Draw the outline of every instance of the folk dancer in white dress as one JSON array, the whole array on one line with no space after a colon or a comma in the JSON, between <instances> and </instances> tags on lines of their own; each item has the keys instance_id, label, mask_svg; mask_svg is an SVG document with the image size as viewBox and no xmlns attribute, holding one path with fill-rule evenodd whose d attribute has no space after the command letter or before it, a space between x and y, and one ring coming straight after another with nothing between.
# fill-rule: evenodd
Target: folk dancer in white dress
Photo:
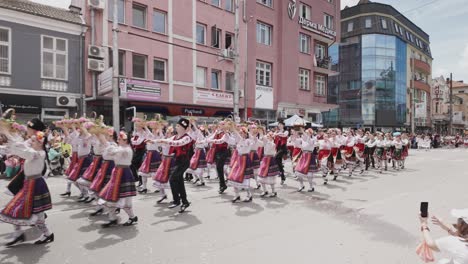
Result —
<instances>
[{"instance_id":1,"label":"folk dancer in white dress","mask_svg":"<svg viewBox=\"0 0 468 264\"><path fill-rule=\"evenodd\" d=\"M233 203L240 201L240 190L243 189L247 192L247 198L242 201L247 202L252 202L252 195L250 191L250 179L254 177L253 169L252 168L249 154L251 149L251 147L254 143L253 139L249 139L249 132L247 127L242 127L237 131L232 132L238 139L237 147L238 155L233 167L228 176L229 181L228 182L229 186L234 187L235 196L232 200Z\"/></svg>"},{"instance_id":2,"label":"folk dancer in white dress","mask_svg":"<svg viewBox=\"0 0 468 264\"><path fill-rule=\"evenodd\" d=\"M387 151L386 147L386 143L384 139L384 137L382 133L378 132L377 134L377 138L374 143L376 148L374 154L375 161L376 163L380 174L384 168L387 169L387 156L386 151Z\"/></svg>"},{"instance_id":3,"label":"folk dancer in white dress","mask_svg":"<svg viewBox=\"0 0 468 264\"><path fill-rule=\"evenodd\" d=\"M307 129L305 132L303 128L300 128L302 133L301 142L302 155L301 156L295 167L295 174L300 184L298 191L299 192L305 189L304 182L305 178L309 183L309 192L314 192L313 180L314 174L319 173L319 166L317 158L318 154L317 150L318 144L317 138L313 136L313 132L312 129Z\"/></svg>"},{"instance_id":4,"label":"folk dancer in white dress","mask_svg":"<svg viewBox=\"0 0 468 264\"><path fill-rule=\"evenodd\" d=\"M395 168L396 170L400 170L402 166L402 159L403 147L403 143L401 139L401 135L398 133L399 134L395 134L395 138L392 143L393 147L394 145L394 150L392 156L392 158L395 164Z\"/></svg>"},{"instance_id":5,"label":"folk dancer in white dress","mask_svg":"<svg viewBox=\"0 0 468 264\"><path fill-rule=\"evenodd\" d=\"M145 136L146 142L146 152L144 156L143 161L140 166L138 170L139 176L141 177L142 183L138 192L141 193L148 193L147 185L148 179L152 177L156 172L160 166L162 159L159 151L160 145L155 141L164 137L162 129L163 130L164 127L163 123L160 119L156 120L151 120L146 122L144 129L146 132Z\"/></svg>"},{"instance_id":6,"label":"folk dancer in white dress","mask_svg":"<svg viewBox=\"0 0 468 264\"><path fill-rule=\"evenodd\" d=\"M133 198L136 194L135 177L133 176L131 167L133 156L133 151L130 145L130 138L125 132L121 131L118 135L118 146L109 146L107 155L114 161L115 165L110 180L102 189L99 194L99 199L98 204L109 208L108 222L101 225L104 228L110 227L118 224L118 220L115 209L123 209L127 214L129 218L128 221L123 224L123 226L129 226L138 221L138 217L134 215L132 202Z\"/></svg>"},{"instance_id":7,"label":"folk dancer in white dress","mask_svg":"<svg viewBox=\"0 0 468 264\"><path fill-rule=\"evenodd\" d=\"M263 134L263 132L260 132L260 139L263 147L264 153L261 161L260 168L258 173L258 177L262 187L263 191L260 196L263 197L267 196L268 194L267 186L270 186L271 190L270 197L276 197L277 193L275 189L276 182L279 175L279 169L275 159L276 151L276 146L274 142L274 137L272 131L266 135Z\"/></svg>"},{"instance_id":8,"label":"folk dancer in white dress","mask_svg":"<svg viewBox=\"0 0 468 264\"><path fill-rule=\"evenodd\" d=\"M37 244L42 244L54 241L54 235L49 229L45 223L45 211L52 208L51 196L48 187L44 178L46 170L46 156L45 147L47 142L46 135L42 132L37 132L26 142L22 140L16 141L17 138L13 137L3 124L0 124L0 133L8 138L8 142L0 147L0 152L16 155L24 159L24 181L22 187L0 212L0 221L14 225L15 232L13 234L13 240L6 244L6 246L12 246L17 243L26 241L26 238L20 227L35 225L42 233L41 238L34 243Z\"/></svg>"},{"instance_id":9,"label":"folk dancer in white dress","mask_svg":"<svg viewBox=\"0 0 468 264\"><path fill-rule=\"evenodd\" d=\"M167 197L165 190L168 189L172 189L169 182L169 178L175 166L174 153L171 152L171 147L167 144L161 144L162 153L162 159L161 163L156 172L153 176L153 185L160 193L160 199L156 202L159 204L163 202ZM166 130L165 139L171 140L175 138L173 127L169 126Z\"/></svg>"}]
</instances>

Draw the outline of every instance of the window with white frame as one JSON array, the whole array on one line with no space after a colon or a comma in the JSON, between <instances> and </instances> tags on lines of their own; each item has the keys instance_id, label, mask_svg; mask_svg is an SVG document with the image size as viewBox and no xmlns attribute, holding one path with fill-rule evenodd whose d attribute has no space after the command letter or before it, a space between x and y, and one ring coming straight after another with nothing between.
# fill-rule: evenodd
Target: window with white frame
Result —
<instances>
[{"instance_id":1,"label":"window with white frame","mask_svg":"<svg viewBox=\"0 0 468 264\"><path fill-rule=\"evenodd\" d=\"M301 3L300 6L300 16L305 19L310 20L311 20L311 7L303 3Z\"/></svg>"},{"instance_id":2,"label":"window with white frame","mask_svg":"<svg viewBox=\"0 0 468 264\"><path fill-rule=\"evenodd\" d=\"M154 10L153 15L153 31L156 32L164 34L166 34L166 21L167 13L159 10Z\"/></svg>"},{"instance_id":3,"label":"window with white frame","mask_svg":"<svg viewBox=\"0 0 468 264\"><path fill-rule=\"evenodd\" d=\"M273 0L257 0L257 3L260 3L266 6L271 7L272 7L273 3Z\"/></svg>"},{"instance_id":4,"label":"window with white frame","mask_svg":"<svg viewBox=\"0 0 468 264\"><path fill-rule=\"evenodd\" d=\"M9 74L11 73L11 30L8 28L0 28L0 73Z\"/></svg>"},{"instance_id":5,"label":"window with white frame","mask_svg":"<svg viewBox=\"0 0 468 264\"><path fill-rule=\"evenodd\" d=\"M226 72L226 83L225 90L228 91L233 91L234 81L234 73L230 72Z\"/></svg>"},{"instance_id":6,"label":"window with white frame","mask_svg":"<svg viewBox=\"0 0 468 264\"><path fill-rule=\"evenodd\" d=\"M325 45L324 45L320 43L315 43L315 55L317 59L323 59L325 58L327 54L326 53L326 49Z\"/></svg>"},{"instance_id":7,"label":"window with white frame","mask_svg":"<svg viewBox=\"0 0 468 264\"><path fill-rule=\"evenodd\" d=\"M49 36L42 36L42 78L51 78L63 80L68 80L68 40Z\"/></svg>"},{"instance_id":8,"label":"window with white frame","mask_svg":"<svg viewBox=\"0 0 468 264\"><path fill-rule=\"evenodd\" d=\"M334 25L333 16L326 14L324 14L324 23L325 27L330 29L334 29Z\"/></svg>"},{"instance_id":9,"label":"window with white frame","mask_svg":"<svg viewBox=\"0 0 468 264\"><path fill-rule=\"evenodd\" d=\"M211 4L215 6L220 7L220 0L211 0Z\"/></svg>"},{"instance_id":10,"label":"window with white frame","mask_svg":"<svg viewBox=\"0 0 468 264\"><path fill-rule=\"evenodd\" d=\"M301 68L299 70L299 88L302 90L310 90L310 70L305 69Z\"/></svg>"},{"instance_id":11,"label":"window with white frame","mask_svg":"<svg viewBox=\"0 0 468 264\"><path fill-rule=\"evenodd\" d=\"M266 45L271 45L271 40L272 26L269 25L261 22L257 22L256 32L257 38L257 43L263 44Z\"/></svg>"},{"instance_id":12,"label":"window with white frame","mask_svg":"<svg viewBox=\"0 0 468 264\"><path fill-rule=\"evenodd\" d=\"M372 22L371 18L366 18L365 21L365 28L371 28L372 26Z\"/></svg>"},{"instance_id":13,"label":"window with white frame","mask_svg":"<svg viewBox=\"0 0 468 264\"><path fill-rule=\"evenodd\" d=\"M388 28L386 19L381 19L381 25L383 29L387 29Z\"/></svg>"},{"instance_id":14,"label":"window with white frame","mask_svg":"<svg viewBox=\"0 0 468 264\"><path fill-rule=\"evenodd\" d=\"M299 46L300 52L309 54L310 52L310 47L311 37L305 34L301 33L299 35Z\"/></svg>"},{"instance_id":15,"label":"window with white frame","mask_svg":"<svg viewBox=\"0 0 468 264\"><path fill-rule=\"evenodd\" d=\"M221 71L214 69L212 69L211 74L211 88L214 89L219 90L220 88L220 79Z\"/></svg>"},{"instance_id":16,"label":"window with white frame","mask_svg":"<svg viewBox=\"0 0 468 264\"><path fill-rule=\"evenodd\" d=\"M132 14L133 26L141 28L146 28L146 6L139 5L137 4L133 4L132 9Z\"/></svg>"},{"instance_id":17,"label":"window with white frame","mask_svg":"<svg viewBox=\"0 0 468 264\"><path fill-rule=\"evenodd\" d=\"M215 26L214 25L211 29L211 46L216 48L220 48L221 36L221 29L220 29Z\"/></svg>"},{"instance_id":18,"label":"window with white frame","mask_svg":"<svg viewBox=\"0 0 468 264\"><path fill-rule=\"evenodd\" d=\"M159 81L166 81L166 64L167 66L166 60L161 59L157 59L155 58L153 62L153 72L154 80Z\"/></svg>"},{"instance_id":19,"label":"window with white frame","mask_svg":"<svg viewBox=\"0 0 468 264\"><path fill-rule=\"evenodd\" d=\"M125 0L118 0L118 19L118 23L125 23ZM108 0L108 19L112 21L113 19L113 6L114 0Z\"/></svg>"},{"instance_id":20,"label":"window with white frame","mask_svg":"<svg viewBox=\"0 0 468 264\"><path fill-rule=\"evenodd\" d=\"M133 77L138 78L146 79L147 67L147 58L145 55L133 54L132 55L132 61Z\"/></svg>"},{"instance_id":21,"label":"window with white frame","mask_svg":"<svg viewBox=\"0 0 468 264\"><path fill-rule=\"evenodd\" d=\"M322 96L326 95L325 94L326 86L326 76L316 74L315 78L315 82L316 94Z\"/></svg>"},{"instance_id":22,"label":"window with white frame","mask_svg":"<svg viewBox=\"0 0 468 264\"><path fill-rule=\"evenodd\" d=\"M196 40L198 44L205 44L206 42L206 26L202 24L197 23L196 28Z\"/></svg>"},{"instance_id":23,"label":"window with white frame","mask_svg":"<svg viewBox=\"0 0 468 264\"><path fill-rule=\"evenodd\" d=\"M234 12L234 7L233 0L225 0L225 10L230 12Z\"/></svg>"},{"instance_id":24,"label":"window with white frame","mask_svg":"<svg viewBox=\"0 0 468 264\"><path fill-rule=\"evenodd\" d=\"M268 86L272 86L271 77L272 64L264 62L258 61L256 63L256 83L257 85Z\"/></svg>"},{"instance_id":25,"label":"window with white frame","mask_svg":"<svg viewBox=\"0 0 468 264\"><path fill-rule=\"evenodd\" d=\"M197 87L206 88L206 75L207 69L204 67L197 67L197 72L196 70L197 78L196 83Z\"/></svg>"},{"instance_id":26,"label":"window with white frame","mask_svg":"<svg viewBox=\"0 0 468 264\"><path fill-rule=\"evenodd\" d=\"M353 31L354 23L352 22L348 22L347 27L347 32L349 32Z\"/></svg>"}]
</instances>

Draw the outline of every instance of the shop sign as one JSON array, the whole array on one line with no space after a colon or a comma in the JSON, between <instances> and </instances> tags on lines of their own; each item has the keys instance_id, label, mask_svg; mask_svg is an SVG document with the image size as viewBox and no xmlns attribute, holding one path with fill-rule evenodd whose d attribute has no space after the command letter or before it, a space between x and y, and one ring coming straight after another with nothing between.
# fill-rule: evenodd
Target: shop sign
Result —
<instances>
[{"instance_id":1,"label":"shop sign","mask_svg":"<svg viewBox=\"0 0 468 264\"><path fill-rule=\"evenodd\" d=\"M110 68L98 75L98 95L105 95L112 92L113 73L113 69L112 67Z\"/></svg>"},{"instance_id":2,"label":"shop sign","mask_svg":"<svg viewBox=\"0 0 468 264\"><path fill-rule=\"evenodd\" d=\"M121 78L119 81L119 86L121 90L121 96L130 99L144 101L152 101L159 100L161 96L161 89L159 84L154 82L142 80L127 79Z\"/></svg>"},{"instance_id":3,"label":"shop sign","mask_svg":"<svg viewBox=\"0 0 468 264\"><path fill-rule=\"evenodd\" d=\"M271 87L265 86L261 86L257 85L256 87L255 100L255 108L266 109L273 109L273 103L274 99L273 92L273 88Z\"/></svg>"},{"instance_id":4,"label":"shop sign","mask_svg":"<svg viewBox=\"0 0 468 264\"><path fill-rule=\"evenodd\" d=\"M324 35L329 38L333 39L336 38L337 33L334 31L328 28L323 25L316 23L315 23L300 16L299 19L299 23L303 29L304 29L320 34Z\"/></svg>"},{"instance_id":5,"label":"shop sign","mask_svg":"<svg viewBox=\"0 0 468 264\"><path fill-rule=\"evenodd\" d=\"M222 105L227 105L232 106L233 104L233 95L232 93L228 93L211 91L207 91L197 90L196 92L195 99L195 103L198 104L202 104L209 105L213 104Z\"/></svg>"},{"instance_id":6,"label":"shop sign","mask_svg":"<svg viewBox=\"0 0 468 264\"><path fill-rule=\"evenodd\" d=\"M204 109L192 108L182 108L182 113L185 115L205 115L205 113Z\"/></svg>"},{"instance_id":7,"label":"shop sign","mask_svg":"<svg viewBox=\"0 0 468 264\"><path fill-rule=\"evenodd\" d=\"M426 118L427 111L426 108L426 103L416 103L415 106L416 109L415 113L415 117L418 118Z\"/></svg>"}]
</instances>

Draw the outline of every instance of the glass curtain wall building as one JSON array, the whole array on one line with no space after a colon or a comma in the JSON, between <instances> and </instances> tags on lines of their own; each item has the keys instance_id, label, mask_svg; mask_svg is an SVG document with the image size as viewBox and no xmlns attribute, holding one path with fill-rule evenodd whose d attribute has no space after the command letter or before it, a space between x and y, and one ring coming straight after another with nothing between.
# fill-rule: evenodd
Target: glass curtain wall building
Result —
<instances>
[{"instance_id":1,"label":"glass curtain wall building","mask_svg":"<svg viewBox=\"0 0 468 264\"><path fill-rule=\"evenodd\" d=\"M391 6L361 0L356 6L346 8L341 12L342 18L342 37L339 47L339 63L338 67L339 75L330 79L329 83L328 102L340 105L337 110L324 113L324 121L327 126L336 126L346 128L367 128L373 130L409 130L414 113L413 108L418 103L430 101L421 79L417 82L412 80L414 75L420 73L427 77L431 75L430 64L432 60L429 48L429 36ZM417 125L422 116L415 115ZM418 114L424 115L424 110ZM415 64L414 57L418 57Z\"/></svg>"}]
</instances>

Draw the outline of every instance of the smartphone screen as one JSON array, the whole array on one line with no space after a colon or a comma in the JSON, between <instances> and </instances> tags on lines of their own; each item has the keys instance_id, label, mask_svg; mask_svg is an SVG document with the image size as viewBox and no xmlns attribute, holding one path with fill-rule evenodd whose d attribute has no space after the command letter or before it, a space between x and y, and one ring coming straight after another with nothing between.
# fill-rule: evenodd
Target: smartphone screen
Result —
<instances>
[{"instance_id":1,"label":"smartphone screen","mask_svg":"<svg viewBox=\"0 0 468 264\"><path fill-rule=\"evenodd\" d=\"M421 216L421 217L425 217L424 218L428 216L428 202L421 202L420 208Z\"/></svg>"}]
</instances>

